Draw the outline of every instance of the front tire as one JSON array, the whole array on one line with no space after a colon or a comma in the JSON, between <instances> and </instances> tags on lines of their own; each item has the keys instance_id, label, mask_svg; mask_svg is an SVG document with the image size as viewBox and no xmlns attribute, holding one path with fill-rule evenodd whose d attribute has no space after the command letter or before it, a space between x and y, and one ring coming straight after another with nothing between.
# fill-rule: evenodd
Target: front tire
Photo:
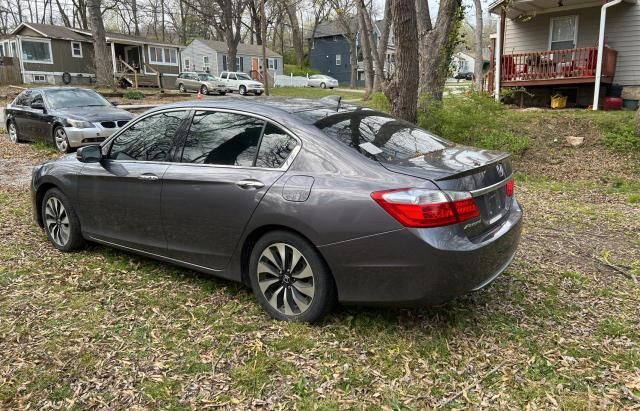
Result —
<instances>
[{"instance_id":1,"label":"front tire","mask_svg":"<svg viewBox=\"0 0 640 411\"><path fill-rule=\"evenodd\" d=\"M249 272L251 285L258 302L272 318L287 321L314 322L319 320L333 309L337 299L334 281L325 263L313 245L298 235L285 231L272 231L260 238L253 248L250 259Z\"/></svg>"},{"instance_id":2,"label":"front tire","mask_svg":"<svg viewBox=\"0 0 640 411\"><path fill-rule=\"evenodd\" d=\"M42 203L42 220L44 225L44 229L51 243L59 250L65 252L73 251L81 248L84 244L84 240L81 233L79 220L74 210L66 196L59 189L53 188L45 193Z\"/></svg>"},{"instance_id":3,"label":"front tire","mask_svg":"<svg viewBox=\"0 0 640 411\"><path fill-rule=\"evenodd\" d=\"M244 85L241 85L239 88L239 94L243 96L246 96L247 93L246 88Z\"/></svg>"},{"instance_id":4,"label":"front tire","mask_svg":"<svg viewBox=\"0 0 640 411\"><path fill-rule=\"evenodd\" d=\"M322 82L320 86L322 89L326 89L326 85L323 81L323 84Z\"/></svg>"},{"instance_id":5,"label":"front tire","mask_svg":"<svg viewBox=\"0 0 640 411\"><path fill-rule=\"evenodd\" d=\"M58 126L54 129L53 136L54 144L57 150L62 153L70 153L71 149L66 133L63 127Z\"/></svg>"},{"instance_id":6,"label":"front tire","mask_svg":"<svg viewBox=\"0 0 640 411\"><path fill-rule=\"evenodd\" d=\"M221 96L225 96L226 94L226 92L219 92L220 97Z\"/></svg>"},{"instance_id":7,"label":"front tire","mask_svg":"<svg viewBox=\"0 0 640 411\"><path fill-rule=\"evenodd\" d=\"M14 121L10 120L7 127L8 131L9 139L12 143L16 144L21 142L21 140L18 133L17 127Z\"/></svg>"},{"instance_id":8,"label":"front tire","mask_svg":"<svg viewBox=\"0 0 640 411\"><path fill-rule=\"evenodd\" d=\"M256 97L257 96L260 96L264 93L260 92L255 92Z\"/></svg>"}]
</instances>

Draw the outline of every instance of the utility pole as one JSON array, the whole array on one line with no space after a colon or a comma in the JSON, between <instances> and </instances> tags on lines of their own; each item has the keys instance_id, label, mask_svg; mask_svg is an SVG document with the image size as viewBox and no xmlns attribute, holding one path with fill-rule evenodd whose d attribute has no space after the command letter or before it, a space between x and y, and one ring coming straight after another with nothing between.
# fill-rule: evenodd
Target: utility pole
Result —
<instances>
[{"instance_id":1,"label":"utility pole","mask_svg":"<svg viewBox=\"0 0 640 411\"><path fill-rule=\"evenodd\" d=\"M270 93L269 90L268 67L268 63L266 53L266 42L267 34L266 25L265 0L261 0L260 5L261 21L262 51L262 58L264 78L265 94L268 97Z\"/></svg>"}]
</instances>

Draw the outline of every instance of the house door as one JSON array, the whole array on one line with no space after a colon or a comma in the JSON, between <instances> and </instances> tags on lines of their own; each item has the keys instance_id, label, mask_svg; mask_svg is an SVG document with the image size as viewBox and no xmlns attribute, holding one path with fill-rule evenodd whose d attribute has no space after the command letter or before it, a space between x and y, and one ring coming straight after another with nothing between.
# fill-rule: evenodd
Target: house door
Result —
<instances>
[{"instance_id":1,"label":"house door","mask_svg":"<svg viewBox=\"0 0 640 411\"><path fill-rule=\"evenodd\" d=\"M141 68L140 67L140 51L138 46L131 46L125 48L125 61L130 65L137 69Z\"/></svg>"},{"instance_id":2,"label":"house door","mask_svg":"<svg viewBox=\"0 0 640 411\"><path fill-rule=\"evenodd\" d=\"M569 16L556 17L551 19L550 36L550 50L563 50L576 48L577 43L578 23L578 16L575 15Z\"/></svg>"},{"instance_id":3,"label":"house door","mask_svg":"<svg viewBox=\"0 0 640 411\"><path fill-rule=\"evenodd\" d=\"M255 57L253 57L252 60L252 71L260 72L258 71L260 70L259 63L259 58Z\"/></svg>"}]
</instances>

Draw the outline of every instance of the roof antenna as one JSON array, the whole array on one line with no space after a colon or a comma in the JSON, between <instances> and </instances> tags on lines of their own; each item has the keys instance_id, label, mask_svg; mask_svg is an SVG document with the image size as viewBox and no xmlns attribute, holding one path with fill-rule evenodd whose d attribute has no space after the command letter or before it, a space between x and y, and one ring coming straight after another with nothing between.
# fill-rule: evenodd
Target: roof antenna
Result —
<instances>
[{"instance_id":1,"label":"roof antenna","mask_svg":"<svg viewBox=\"0 0 640 411\"><path fill-rule=\"evenodd\" d=\"M321 101L328 104L328 105L335 106L336 112L338 112L340 108L341 100L341 96L337 95L330 95L320 99L320 102Z\"/></svg>"}]
</instances>

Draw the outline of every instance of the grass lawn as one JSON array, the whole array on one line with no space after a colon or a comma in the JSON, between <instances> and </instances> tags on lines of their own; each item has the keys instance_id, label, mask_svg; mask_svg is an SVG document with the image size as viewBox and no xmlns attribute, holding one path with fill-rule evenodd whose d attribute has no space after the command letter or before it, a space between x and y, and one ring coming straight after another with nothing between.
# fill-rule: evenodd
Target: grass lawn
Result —
<instances>
[{"instance_id":1,"label":"grass lawn","mask_svg":"<svg viewBox=\"0 0 640 411\"><path fill-rule=\"evenodd\" d=\"M44 145L10 145L2 134L0 141L0 408L138 408L167 409L217 408L418 410L427 408L556 409L631 409L640 403L640 205L632 197L640 185L639 157L614 151L605 142L609 122L625 121L627 114L595 115L511 112L523 121L517 125L533 141L516 161L517 175L516 194L526 213L522 242L513 265L488 289L436 308L402 309L345 307L315 326L270 321L247 290L242 286L94 244L79 253L63 254L55 251L32 221L27 184L15 182L16 161L34 164L53 155ZM562 139L579 131L586 137L584 146L570 148ZM308 93L329 92L305 89Z\"/></svg>"}]
</instances>

